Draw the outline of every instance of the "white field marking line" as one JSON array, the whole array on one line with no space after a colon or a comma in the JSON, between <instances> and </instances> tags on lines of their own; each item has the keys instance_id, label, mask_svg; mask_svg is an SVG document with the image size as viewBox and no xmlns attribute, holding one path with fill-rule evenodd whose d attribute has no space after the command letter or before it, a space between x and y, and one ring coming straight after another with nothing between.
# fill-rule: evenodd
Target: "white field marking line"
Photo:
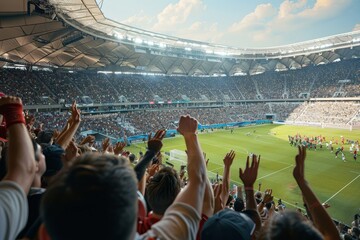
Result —
<instances>
[{"instance_id":1,"label":"white field marking line","mask_svg":"<svg viewBox=\"0 0 360 240\"><path fill-rule=\"evenodd\" d=\"M291 165L286 167L271 173L261 177L256 180L259 180L275 174L279 172L283 171L289 168L294 166L295 165Z\"/></svg>"},{"instance_id":2,"label":"white field marking line","mask_svg":"<svg viewBox=\"0 0 360 240\"><path fill-rule=\"evenodd\" d=\"M200 139L200 144L203 144L219 148L223 149L224 146L234 150L235 151L236 149L240 149L239 152L244 152L242 153L248 154L249 152L245 148L238 146L232 145L221 143L222 146L219 146L215 144L210 143L208 143L212 141L205 140L204 142L203 138L201 141Z\"/></svg>"},{"instance_id":3,"label":"white field marking line","mask_svg":"<svg viewBox=\"0 0 360 240\"><path fill-rule=\"evenodd\" d=\"M274 162L280 163L285 165L292 166L294 166L290 164L285 162L273 160L271 159L269 159L269 161ZM222 148L218 146L210 143L203 143L203 141L201 142L205 145L207 145L215 147ZM241 147L237 147L238 149L242 149L245 150L247 155L249 155L249 151L245 148ZM233 149L235 151L236 149L234 148L230 148ZM231 146L229 145L223 145L226 146ZM243 151L242 151L240 152L245 152ZM261 154L260 155L261 157Z\"/></svg>"},{"instance_id":4,"label":"white field marking line","mask_svg":"<svg viewBox=\"0 0 360 240\"><path fill-rule=\"evenodd\" d=\"M210 163L213 164L220 166L223 166L223 164L221 164L214 162L209 161L209 165ZM205 158L205 160L206 160L206 159Z\"/></svg>"},{"instance_id":5,"label":"white field marking line","mask_svg":"<svg viewBox=\"0 0 360 240\"><path fill-rule=\"evenodd\" d=\"M234 146L231 146L234 151L237 151L237 149L241 149L243 150L238 152L246 153L248 156L249 152L246 148L244 148L239 146L235 146L235 149ZM209 143L206 141L201 141L200 144L203 144L216 147L221 148L222 148L222 147ZM280 163L285 165L292 166L291 164L285 162L273 160L272 159L268 159L269 161L276 162ZM225 144L222 143L223 146L229 147L231 145Z\"/></svg>"},{"instance_id":6,"label":"white field marking line","mask_svg":"<svg viewBox=\"0 0 360 240\"><path fill-rule=\"evenodd\" d=\"M342 188L328 199L323 203L326 203L336 196L338 194L347 187L358 178L360 177L360 175L359 175L356 177Z\"/></svg>"}]
</instances>

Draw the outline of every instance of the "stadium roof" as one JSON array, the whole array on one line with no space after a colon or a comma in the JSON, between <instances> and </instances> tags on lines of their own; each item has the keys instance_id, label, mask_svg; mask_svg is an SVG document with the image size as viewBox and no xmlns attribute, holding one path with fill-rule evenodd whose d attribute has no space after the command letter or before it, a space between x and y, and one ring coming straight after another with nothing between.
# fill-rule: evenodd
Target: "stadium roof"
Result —
<instances>
[{"instance_id":1,"label":"stadium roof","mask_svg":"<svg viewBox=\"0 0 360 240\"><path fill-rule=\"evenodd\" d=\"M340 60L360 57L360 31L352 32L304 42L276 47L249 49L229 47L173 37L136 28L119 23L106 18L98 6L95 0L36 0L27 6L28 14L19 14L19 10L15 16L4 16L0 11L0 57L3 61L0 65L5 65L5 62L79 69L130 72L147 72L165 74L200 75L221 75L254 74L266 71L296 69L311 65L324 64ZM14 2L18 1L26 2L23 0L13 0Z\"/></svg>"}]
</instances>

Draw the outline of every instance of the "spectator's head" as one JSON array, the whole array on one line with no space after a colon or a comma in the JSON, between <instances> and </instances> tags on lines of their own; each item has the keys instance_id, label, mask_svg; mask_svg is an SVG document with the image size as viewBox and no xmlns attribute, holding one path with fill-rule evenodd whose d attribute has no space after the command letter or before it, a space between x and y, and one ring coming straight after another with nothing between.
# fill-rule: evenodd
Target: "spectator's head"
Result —
<instances>
[{"instance_id":1,"label":"spectator's head","mask_svg":"<svg viewBox=\"0 0 360 240\"><path fill-rule=\"evenodd\" d=\"M40 230L41 239L45 239L47 233L52 240L93 239L133 239L136 231L137 209L137 182L135 174L133 170L129 165L126 159L117 157L112 155L85 154L77 158L71 168L61 177L57 183L46 191L41 204L41 214L44 224Z\"/></svg>"},{"instance_id":2,"label":"spectator's head","mask_svg":"<svg viewBox=\"0 0 360 240\"><path fill-rule=\"evenodd\" d=\"M61 146L54 144L56 145L41 145L45 147L43 147L43 153L45 157L46 163L47 168L45 173L44 174L45 177L50 177L55 175L60 171L63 166L62 161L63 154L65 153L64 149L60 147Z\"/></svg>"},{"instance_id":3,"label":"spectator's head","mask_svg":"<svg viewBox=\"0 0 360 240\"><path fill-rule=\"evenodd\" d=\"M55 132L52 130L47 130L43 131L40 131L37 136L37 140L36 138L37 143L42 144L40 143L44 143L48 144L51 143L53 134Z\"/></svg>"},{"instance_id":4,"label":"spectator's head","mask_svg":"<svg viewBox=\"0 0 360 240\"><path fill-rule=\"evenodd\" d=\"M262 200L262 193L259 191L258 190L255 194L255 199L258 205Z\"/></svg>"},{"instance_id":5,"label":"spectator's head","mask_svg":"<svg viewBox=\"0 0 360 240\"><path fill-rule=\"evenodd\" d=\"M46 169L46 165L45 158L44 154L43 154L41 146L33 139L32 138L33 147L35 155L36 165L36 175L39 179L40 181L41 176L45 173Z\"/></svg>"},{"instance_id":6,"label":"spectator's head","mask_svg":"<svg viewBox=\"0 0 360 240\"><path fill-rule=\"evenodd\" d=\"M281 214L277 214L273 215L267 222L262 230L262 238L260 239L271 240L289 239L298 240L308 239L311 240L322 240L323 238L321 234L304 216L299 213L295 211L285 211Z\"/></svg>"},{"instance_id":7,"label":"spectator's head","mask_svg":"<svg viewBox=\"0 0 360 240\"><path fill-rule=\"evenodd\" d=\"M130 153L128 157L131 163L134 163L135 162L136 158L135 154L131 153Z\"/></svg>"},{"instance_id":8,"label":"spectator's head","mask_svg":"<svg viewBox=\"0 0 360 240\"><path fill-rule=\"evenodd\" d=\"M180 191L181 190L180 185L180 180L178 175L176 171L169 167L165 167L155 174L148 184L146 188L146 192L145 196L149 205L155 214L162 215L164 214L166 210L173 202Z\"/></svg>"},{"instance_id":9,"label":"spectator's head","mask_svg":"<svg viewBox=\"0 0 360 240\"><path fill-rule=\"evenodd\" d=\"M205 223L202 230L201 235L201 239L206 240L231 239L246 240L250 240L255 229L255 223L247 216L245 214L234 211L226 209L217 213L208 219Z\"/></svg>"},{"instance_id":10,"label":"spectator's head","mask_svg":"<svg viewBox=\"0 0 360 240\"><path fill-rule=\"evenodd\" d=\"M241 212L245 207L245 205L243 199L239 198L236 198L235 202L234 203L234 210L238 212Z\"/></svg>"}]
</instances>

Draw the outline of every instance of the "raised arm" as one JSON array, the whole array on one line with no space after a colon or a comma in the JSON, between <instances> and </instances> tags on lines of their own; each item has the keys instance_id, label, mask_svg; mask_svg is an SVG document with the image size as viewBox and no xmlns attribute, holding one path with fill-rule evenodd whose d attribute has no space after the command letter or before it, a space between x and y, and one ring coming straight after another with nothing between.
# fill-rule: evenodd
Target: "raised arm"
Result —
<instances>
[{"instance_id":1,"label":"raised arm","mask_svg":"<svg viewBox=\"0 0 360 240\"><path fill-rule=\"evenodd\" d=\"M221 195L222 196L220 196L223 203L226 204L228 200L229 195L230 183L230 169L232 164L235 157L235 153L232 149L230 152L226 154L223 160L224 165L223 180Z\"/></svg>"},{"instance_id":2,"label":"raised arm","mask_svg":"<svg viewBox=\"0 0 360 240\"><path fill-rule=\"evenodd\" d=\"M0 114L3 115L7 125L7 129L9 137L8 164L8 174L2 179L16 182L24 191L27 194L31 186L35 173L36 169L34 151L30 137L25 125L25 121L22 110L23 110L21 99L16 97L2 97L0 100Z\"/></svg>"},{"instance_id":3,"label":"raised arm","mask_svg":"<svg viewBox=\"0 0 360 240\"><path fill-rule=\"evenodd\" d=\"M203 204L202 214L203 214L208 217L208 218L212 216L214 212L214 194L209 178L206 178L206 180L205 185L206 183L205 190ZM203 153L204 159L205 161L206 157L206 153ZM206 160L206 168L208 165L209 160Z\"/></svg>"},{"instance_id":4,"label":"raised arm","mask_svg":"<svg viewBox=\"0 0 360 240\"><path fill-rule=\"evenodd\" d=\"M299 152L295 158L296 165L293 171L293 175L302 193L303 197L308 209L311 214L313 221L318 230L324 235L325 239L330 240L336 240L340 239L338 231L333 221L312 190L309 184L305 179L304 168L305 168L306 148L302 146L299 146Z\"/></svg>"},{"instance_id":5,"label":"raised arm","mask_svg":"<svg viewBox=\"0 0 360 240\"><path fill-rule=\"evenodd\" d=\"M181 202L189 205L196 209L198 213L201 213L203 202L205 187L205 182L207 177L205 163L200 145L196 134L198 123L196 119L191 117L189 115L185 116L181 116L178 127L178 131L184 138L186 146L188 159L188 184L180 194L176 198L175 202Z\"/></svg>"},{"instance_id":6,"label":"raised arm","mask_svg":"<svg viewBox=\"0 0 360 240\"><path fill-rule=\"evenodd\" d=\"M252 157L251 167L249 164L249 155L247 158L246 167L244 171L240 168L239 171L239 176L243 183L244 183L244 187L246 195L246 209L251 210L253 210L257 212L257 207L254 195L254 184L257 178L258 170L260 162L260 155L258 159L255 153ZM257 214L255 219L256 229L255 231L258 232L261 228L261 219L259 214Z\"/></svg>"},{"instance_id":7,"label":"raised arm","mask_svg":"<svg viewBox=\"0 0 360 240\"><path fill-rule=\"evenodd\" d=\"M141 161L135 166L134 170L135 170L138 181L140 181L144 175L147 168L149 164L152 160L155 155L160 151L163 145L161 140L165 137L166 131L164 130L158 130L155 134L153 138L149 137L148 145L148 149L145 154Z\"/></svg>"},{"instance_id":8,"label":"raised arm","mask_svg":"<svg viewBox=\"0 0 360 240\"><path fill-rule=\"evenodd\" d=\"M81 121L80 112L76 105L76 101L74 101L71 108L71 117L67 123L68 128L67 126L65 129L56 140L56 143L62 147L65 150L72 140L73 136L74 136L79 126Z\"/></svg>"}]
</instances>

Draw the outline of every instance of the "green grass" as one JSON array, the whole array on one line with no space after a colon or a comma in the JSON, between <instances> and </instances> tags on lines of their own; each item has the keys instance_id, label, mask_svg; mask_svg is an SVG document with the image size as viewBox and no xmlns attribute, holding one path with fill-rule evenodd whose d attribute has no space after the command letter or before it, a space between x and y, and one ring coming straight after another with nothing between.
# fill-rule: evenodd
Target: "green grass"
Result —
<instances>
[{"instance_id":1,"label":"green grass","mask_svg":"<svg viewBox=\"0 0 360 240\"><path fill-rule=\"evenodd\" d=\"M340 136L354 140L359 139L360 130L353 131L336 129L327 129L282 125L262 125L235 129L233 135L227 130L221 130L210 133L199 134L200 144L210 160L208 168L213 176L217 171L221 176L223 171L222 160L226 153L232 149L237 153L231 169L231 176L232 184L241 184L239 177L239 168L245 166L246 157L250 152L261 155L261 161L256 186L261 182L261 190L272 188L275 199L280 198L287 203L288 208L294 207L298 203L302 208L302 199L300 191L292 175L294 164L294 157L297 153L297 148L290 146L286 136L298 134L310 136L316 136L322 134L328 142L333 136L340 141ZM325 148L314 151L307 151L306 167L305 172L308 181L322 203L326 201L332 206L327 210L333 218L350 225L355 213L359 212L360 204L360 160L354 161L349 151L349 146L344 144L347 162L343 162L340 157L336 159L334 154ZM185 145L182 137L179 136L171 139L165 139L162 151L166 152L174 149L185 150ZM145 143L139 143L127 148L131 151L137 153L140 147L144 152ZM179 170L179 163L174 162L175 166ZM275 131L276 135L268 134ZM250 136L245 135L250 132Z\"/></svg>"}]
</instances>

